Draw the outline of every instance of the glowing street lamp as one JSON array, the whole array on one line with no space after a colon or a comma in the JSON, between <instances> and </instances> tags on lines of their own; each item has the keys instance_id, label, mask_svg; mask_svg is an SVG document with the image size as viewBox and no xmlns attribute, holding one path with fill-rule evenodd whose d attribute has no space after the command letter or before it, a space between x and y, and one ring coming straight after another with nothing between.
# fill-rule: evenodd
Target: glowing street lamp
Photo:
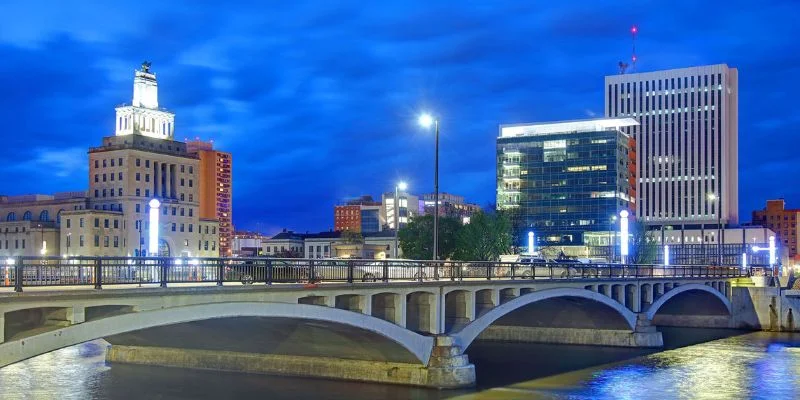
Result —
<instances>
[{"instance_id":1,"label":"glowing street lamp","mask_svg":"<svg viewBox=\"0 0 800 400\"><path fill-rule=\"evenodd\" d=\"M438 230L439 208L439 188L438 184L439 166L439 121L431 115L426 112L418 117L418 123L424 128L428 129L433 125L435 129L435 165L434 188L434 210L433 255L433 260L438 260Z\"/></svg>"},{"instance_id":2,"label":"glowing street lamp","mask_svg":"<svg viewBox=\"0 0 800 400\"><path fill-rule=\"evenodd\" d=\"M717 244L717 265L722 266L722 242L721 219L721 210L720 206L719 197L714 193L709 193L707 196L709 202L716 203L716 208L715 212L717 216L717 238L716 236Z\"/></svg>"},{"instance_id":3,"label":"glowing street lamp","mask_svg":"<svg viewBox=\"0 0 800 400\"><path fill-rule=\"evenodd\" d=\"M670 264L670 260L669 245L664 244L664 264L665 266L669 266Z\"/></svg>"},{"instance_id":4,"label":"glowing street lamp","mask_svg":"<svg viewBox=\"0 0 800 400\"><path fill-rule=\"evenodd\" d=\"M529 255L533 256L534 254L535 249L534 238L535 236L533 231L529 231L527 237L528 235L528 251Z\"/></svg>"},{"instance_id":5,"label":"glowing street lamp","mask_svg":"<svg viewBox=\"0 0 800 400\"><path fill-rule=\"evenodd\" d=\"M619 212L620 218L620 234L621 238L620 251L623 264L627 262L627 257L629 254L629 229L628 222L629 213L626 209Z\"/></svg>"},{"instance_id":6,"label":"glowing street lamp","mask_svg":"<svg viewBox=\"0 0 800 400\"><path fill-rule=\"evenodd\" d=\"M406 182L401 181L397 184L395 188L394 207L394 226L395 230L394 234L394 258L397 259L399 254L398 242L399 222L399 212L400 208L399 199L399 192L401 191L405 192L407 190L408 186Z\"/></svg>"},{"instance_id":7,"label":"glowing street lamp","mask_svg":"<svg viewBox=\"0 0 800 400\"><path fill-rule=\"evenodd\" d=\"M148 255L152 256L154 254L158 255L159 233L159 212L160 202L156 199L152 199L149 203L150 208L149 211L149 232Z\"/></svg>"}]
</instances>

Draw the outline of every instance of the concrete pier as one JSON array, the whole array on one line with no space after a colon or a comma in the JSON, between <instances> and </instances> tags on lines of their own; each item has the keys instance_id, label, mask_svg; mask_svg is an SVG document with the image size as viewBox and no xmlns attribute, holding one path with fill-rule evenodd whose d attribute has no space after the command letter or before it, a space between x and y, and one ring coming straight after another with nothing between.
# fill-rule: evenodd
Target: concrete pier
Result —
<instances>
[{"instance_id":1,"label":"concrete pier","mask_svg":"<svg viewBox=\"0 0 800 400\"><path fill-rule=\"evenodd\" d=\"M517 342L560 344L622 347L663 347L663 339L661 333L656 331L655 327L650 327L652 331L633 332L629 330L557 328L508 326L489 326L478 338L479 340L494 341Z\"/></svg>"},{"instance_id":2,"label":"concrete pier","mask_svg":"<svg viewBox=\"0 0 800 400\"><path fill-rule=\"evenodd\" d=\"M461 349L448 336L438 339L429 366L409 363L359 360L323 357L235 352L229 351L143 346L113 345L107 350L106 361L113 363L122 363L237 372L258 373L271 375L307 377L405 385L438 388L459 388L475 386L475 369Z\"/></svg>"}]
</instances>

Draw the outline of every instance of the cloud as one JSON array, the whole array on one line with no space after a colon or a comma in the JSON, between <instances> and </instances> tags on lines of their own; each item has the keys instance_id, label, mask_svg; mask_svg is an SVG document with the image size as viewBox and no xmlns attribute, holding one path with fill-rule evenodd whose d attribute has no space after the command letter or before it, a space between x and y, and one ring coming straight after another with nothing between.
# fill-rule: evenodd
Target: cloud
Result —
<instances>
[{"instance_id":1,"label":"cloud","mask_svg":"<svg viewBox=\"0 0 800 400\"><path fill-rule=\"evenodd\" d=\"M791 20L800 10L796 1L762 3L676 0L667 7L650 3L540 2L415 0L405 2L303 1L275 4L229 1L224 8L211 1L138 2L115 7L80 1L63 8L38 0L4 7L5 22L0 27L0 73L4 78L4 107L0 108L5 152L0 171L3 191L15 193L48 192L86 188L86 149L113 132L114 106L130 101L133 68L150 59L159 78L160 104L176 113L176 139L201 137L234 154L234 217L237 228L288 227L302 231L330 229L332 206L344 196L387 192L399 178L408 179L417 193L432 191L433 139L414 124L415 115L423 109L436 112L442 120L441 190L457 193L478 204L493 202L497 124L573 119L603 115L603 76L617 73L617 62L631 55L629 28L634 23L641 27L637 45L639 71L723 62L740 68L740 214L763 206L763 196L792 195L779 173L794 161L793 104L800 87L798 79L800 25ZM753 175L769 162L778 162L768 175Z\"/></svg>"}]
</instances>

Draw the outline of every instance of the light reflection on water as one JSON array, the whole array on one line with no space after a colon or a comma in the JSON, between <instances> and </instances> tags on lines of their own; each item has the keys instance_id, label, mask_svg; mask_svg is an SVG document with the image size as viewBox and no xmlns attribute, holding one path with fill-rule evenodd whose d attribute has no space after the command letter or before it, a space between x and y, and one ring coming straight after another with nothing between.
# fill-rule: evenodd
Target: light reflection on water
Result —
<instances>
[{"instance_id":1,"label":"light reflection on water","mask_svg":"<svg viewBox=\"0 0 800 400\"><path fill-rule=\"evenodd\" d=\"M591 399L603 398L628 399L800 399L800 335L778 334L759 332L661 352L629 360L516 384L506 388L492 389L471 395L466 398L491 398L505 391L513 391L516 398Z\"/></svg>"},{"instance_id":2,"label":"light reflection on water","mask_svg":"<svg viewBox=\"0 0 800 400\"><path fill-rule=\"evenodd\" d=\"M786 399L799 398L800 388L800 335L762 333L758 332L660 352L609 364L517 383L503 387L473 392L439 391L408 387L266 376L126 365L107 366L104 361L107 342L99 340L60 350L0 369L0 399L181 399L259 398L282 399L440 399L463 395L467 398L626 399ZM504 361L484 367L478 364L480 384L483 388L506 384L499 378L510 369L530 370L536 376L548 375L542 363L566 363L576 365L597 355L601 350L575 351L555 346L549 350L541 345L506 345L509 351L503 354ZM492 353L497 348L487 347L484 353ZM597 361L585 361L584 367Z\"/></svg>"}]
</instances>

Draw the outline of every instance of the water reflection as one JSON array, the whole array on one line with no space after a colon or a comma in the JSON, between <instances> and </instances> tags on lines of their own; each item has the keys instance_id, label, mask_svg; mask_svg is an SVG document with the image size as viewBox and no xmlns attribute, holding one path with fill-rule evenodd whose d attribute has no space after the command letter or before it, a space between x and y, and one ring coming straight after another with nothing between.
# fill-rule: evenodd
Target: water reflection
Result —
<instances>
[{"instance_id":1,"label":"water reflection","mask_svg":"<svg viewBox=\"0 0 800 400\"><path fill-rule=\"evenodd\" d=\"M800 392L800 335L752 333L665 351L521 344L477 343L467 351L478 369L479 387L477 391L440 391L398 386L177 369L127 365L107 366L104 361L106 342L99 340L64 349L0 369L0 398L5 399L220 399L224 398L317 399L441 399L455 397L473 398L554 399L662 399L797 398L796 393ZM680 337L698 338L683 331ZM705 329L700 335L711 334Z\"/></svg>"}]
</instances>

